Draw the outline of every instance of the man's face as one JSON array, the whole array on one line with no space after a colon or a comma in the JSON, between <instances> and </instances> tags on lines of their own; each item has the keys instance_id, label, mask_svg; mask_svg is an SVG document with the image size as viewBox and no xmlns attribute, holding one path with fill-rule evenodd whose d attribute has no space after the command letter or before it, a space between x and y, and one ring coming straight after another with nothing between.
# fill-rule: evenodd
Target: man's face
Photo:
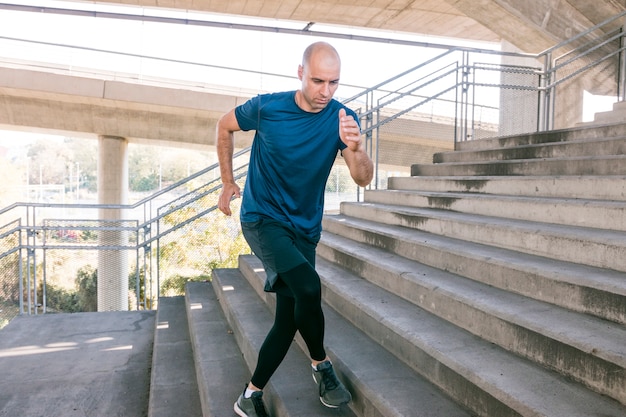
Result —
<instances>
[{"instance_id":1,"label":"man's face","mask_svg":"<svg viewBox=\"0 0 626 417\"><path fill-rule=\"evenodd\" d=\"M301 91L302 93L298 105L304 110L310 112L318 112L324 109L328 105L339 85L340 69L340 62L338 58L332 54L323 52L318 52L313 54L309 60L308 64L300 65L298 69L298 76L302 83Z\"/></svg>"}]
</instances>

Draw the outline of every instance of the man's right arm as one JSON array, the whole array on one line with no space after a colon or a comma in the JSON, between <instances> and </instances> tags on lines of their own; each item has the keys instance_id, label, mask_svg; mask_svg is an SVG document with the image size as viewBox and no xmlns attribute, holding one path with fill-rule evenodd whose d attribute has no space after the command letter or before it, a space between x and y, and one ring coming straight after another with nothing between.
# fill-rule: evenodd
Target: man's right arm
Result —
<instances>
[{"instance_id":1,"label":"man's right arm","mask_svg":"<svg viewBox=\"0 0 626 417\"><path fill-rule=\"evenodd\" d=\"M225 214L231 216L230 202L233 197L240 198L240 187L235 183L233 171L234 132L241 130L237 121L234 110L231 110L220 118L217 123L216 134L217 151L222 182L222 190L219 197L218 204L218 208Z\"/></svg>"}]
</instances>

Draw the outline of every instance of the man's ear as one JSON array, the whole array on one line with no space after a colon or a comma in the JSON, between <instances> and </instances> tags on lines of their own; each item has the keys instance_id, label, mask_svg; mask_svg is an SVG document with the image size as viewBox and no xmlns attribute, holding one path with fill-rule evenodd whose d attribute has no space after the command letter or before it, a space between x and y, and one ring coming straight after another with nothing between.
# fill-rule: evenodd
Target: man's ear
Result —
<instances>
[{"instance_id":1,"label":"man's ear","mask_svg":"<svg viewBox=\"0 0 626 417\"><path fill-rule=\"evenodd\" d=\"M301 82L303 78L303 67L304 66L300 65L298 67L298 78Z\"/></svg>"}]
</instances>

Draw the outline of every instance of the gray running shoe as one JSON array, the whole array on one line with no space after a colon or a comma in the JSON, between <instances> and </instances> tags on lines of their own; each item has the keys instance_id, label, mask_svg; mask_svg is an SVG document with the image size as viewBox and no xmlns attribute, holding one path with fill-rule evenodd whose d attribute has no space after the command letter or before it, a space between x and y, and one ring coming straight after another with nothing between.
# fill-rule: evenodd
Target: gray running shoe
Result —
<instances>
[{"instance_id":1,"label":"gray running shoe","mask_svg":"<svg viewBox=\"0 0 626 417\"><path fill-rule=\"evenodd\" d=\"M245 388L244 391L237 400L234 405L234 410L236 414L242 417L269 417L265 409L262 399L263 392L261 391L254 392L250 398L244 398Z\"/></svg>"},{"instance_id":2,"label":"gray running shoe","mask_svg":"<svg viewBox=\"0 0 626 417\"><path fill-rule=\"evenodd\" d=\"M337 408L341 405L349 402L352 398L350 393L337 377L330 361L325 361L317 365L317 370L313 369L313 378L316 384L318 385L320 400L325 406L332 408Z\"/></svg>"}]
</instances>

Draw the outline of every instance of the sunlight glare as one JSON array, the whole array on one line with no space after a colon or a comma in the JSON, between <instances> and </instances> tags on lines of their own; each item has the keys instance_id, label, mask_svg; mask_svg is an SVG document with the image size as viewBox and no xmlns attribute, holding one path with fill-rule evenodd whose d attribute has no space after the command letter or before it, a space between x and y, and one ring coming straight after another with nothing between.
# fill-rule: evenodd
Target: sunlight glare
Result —
<instances>
[{"instance_id":1,"label":"sunlight glare","mask_svg":"<svg viewBox=\"0 0 626 417\"><path fill-rule=\"evenodd\" d=\"M62 344L66 346L53 347L43 346L45 347L37 346L27 346L15 348L0 350L0 358L42 354L71 350L77 349L76 344L69 343L67 344Z\"/></svg>"}]
</instances>

